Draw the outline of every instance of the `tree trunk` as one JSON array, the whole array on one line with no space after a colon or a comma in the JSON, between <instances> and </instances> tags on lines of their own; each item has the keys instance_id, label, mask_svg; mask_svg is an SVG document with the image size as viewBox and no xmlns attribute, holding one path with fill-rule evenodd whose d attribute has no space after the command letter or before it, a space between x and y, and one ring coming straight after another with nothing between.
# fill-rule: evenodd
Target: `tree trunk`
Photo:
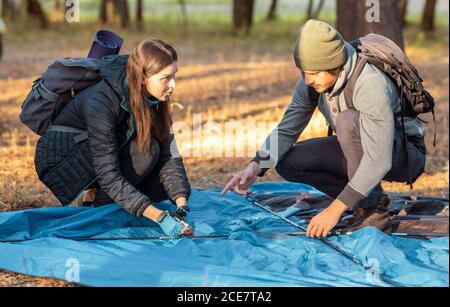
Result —
<instances>
[{"instance_id":1,"label":"tree trunk","mask_svg":"<svg viewBox=\"0 0 450 307\"><path fill-rule=\"evenodd\" d=\"M102 0L100 1L99 10L99 19L102 24L103 24L107 23L107 19L106 2L108 1L104 0Z\"/></svg>"},{"instance_id":2,"label":"tree trunk","mask_svg":"<svg viewBox=\"0 0 450 307\"><path fill-rule=\"evenodd\" d=\"M424 8L422 20L422 30L425 32L432 32L435 28L434 23L435 9L437 1L438 0L427 0Z\"/></svg>"},{"instance_id":3,"label":"tree trunk","mask_svg":"<svg viewBox=\"0 0 450 307\"><path fill-rule=\"evenodd\" d=\"M3 38L1 32L0 35L0 62L1 60L1 59L3 55Z\"/></svg>"},{"instance_id":4,"label":"tree trunk","mask_svg":"<svg viewBox=\"0 0 450 307\"><path fill-rule=\"evenodd\" d=\"M186 35L189 33L188 28L189 24L188 19L188 14L185 0L178 0L178 2L180 6L181 13L183 25L183 31Z\"/></svg>"},{"instance_id":5,"label":"tree trunk","mask_svg":"<svg viewBox=\"0 0 450 307\"><path fill-rule=\"evenodd\" d=\"M2 0L2 9L1 16L6 19L12 20L16 18L19 13L19 9L18 8L12 0Z\"/></svg>"},{"instance_id":6,"label":"tree trunk","mask_svg":"<svg viewBox=\"0 0 450 307\"><path fill-rule=\"evenodd\" d=\"M277 18L276 13L278 1L276 0L272 0L272 2L266 19L267 21L271 21L276 19Z\"/></svg>"},{"instance_id":7,"label":"tree trunk","mask_svg":"<svg viewBox=\"0 0 450 307\"><path fill-rule=\"evenodd\" d=\"M370 33L375 33L386 36L397 44L400 48L404 49L404 42L401 24L400 9L397 0L388 0L368 2L369 6L366 6L366 1L356 0L339 0L337 3L337 29L348 42L352 40ZM376 3L379 3L379 10L378 12ZM370 3L375 3L375 5L370 5Z\"/></svg>"},{"instance_id":8,"label":"tree trunk","mask_svg":"<svg viewBox=\"0 0 450 307\"><path fill-rule=\"evenodd\" d=\"M233 0L233 29L235 33L245 30L248 33L250 30L252 25L253 17L254 0Z\"/></svg>"},{"instance_id":9,"label":"tree trunk","mask_svg":"<svg viewBox=\"0 0 450 307\"><path fill-rule=\"evenodd\" d=\"M100 4L99 13L99 18L102 24L105 24L111 21L112 21L114 14L114 0L101 0Z\"/></svg>"},{"instance_id":10,"label":"tree trunk","mask_svg":"<svg viewBox=\"0 0 450 307\"><path fill-rule=\"evenodd\" d=\"M309 0L308 4L307 13L306 20L307 20L311 19L313 8L314 0Z\"/></svg>"},{"instance_id":11,"label":"tree trunk","mask_svg":"<svg viewBox=\"0 0 450 307\"><path fill-rule=\"evenodd\" d=\"M313 18L318 18L319 15L322 9L324 4L324 0L320 0L318 6L316 10Z\"/></svg>"},{"instance_id":12,"label":"tree trunk","mask_svg":"<svg viewBox=\"0 0 450 307\"><path fill-rule=\"evenodd\" d=\"M126 0L118 0L117 3L117 7L119 15L120 13L121 19L121 26L122 28L126 28L129 27L130 23L130 15L128 1Z\"/></svg>"},{"instance_id":13,"label":"tree trunk","mask_svg":"<svg viewBox=\"0 0 450 307\"><path fill-rule=\"evenodd\" d=\"M315 1L313 0L309 0L309 2L307 12L306 21L310 19L317 19L318 15L319 15L321 10L322 10L324 4L324 0L320 0L316 9L314 9L314 5Z\"/></svg>"},{"instance_id":14,"label":"tree trunk","mask_svg":"<svg viewBox=\"0 0 450 307\"><path fill-rule=\"evenodd\" d=\"M142 31L143 29L143 1L141 0L137 0L136 13L136 24L139 31Z\"/></svg>"},{"instance_id":15,"label":"tree trunk","mask_svg":"<svg viewBox=\"0 0 450 307\"><path fill-rule=\"evenodd\" d=\"M37 0L27 0L27 12L29 16L33 16L39 19L41 26L42 30L48 27L48 20L46 15L42 8L41 3Z\"/></svg>"},{"instance_id":16,"label":"tree trunk","mask_svg":"<svg viewBox=\"0 0 450 307\"><path fill-rule=\"evenodd\" d=\"M402 27L404 28L408 26L406 19L408 4L408 0L398 0L400 9L400 14L402 23Z\"/></svg>"}]
</instances>

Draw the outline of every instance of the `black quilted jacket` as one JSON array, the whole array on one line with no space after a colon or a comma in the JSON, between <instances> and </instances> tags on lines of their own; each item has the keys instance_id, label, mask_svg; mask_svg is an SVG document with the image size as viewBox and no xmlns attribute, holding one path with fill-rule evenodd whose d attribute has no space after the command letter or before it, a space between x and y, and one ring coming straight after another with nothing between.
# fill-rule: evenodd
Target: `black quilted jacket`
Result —
<instances>
[{"instance_id":1,"label":"black quilted jacket","mask_svg":"<svg viewBox=\"0 0 450 307\"><path fill-rule=\"evenodd\" d=\"M101 69L104 80L78 94L62 111L53 124L74 127L88 132L88 140L76 144L73 138L75 134L64 132L48 131L39 140L36 148L35 165L39 177L51 190L63 205L69 204L77 195L97 181L99 185L108 195L112 199L131 214L141 216L143 212L150 202L149 197L140 191L122 176L119 163L119 150L126 142L130 142L136 136L128 101L123 94L121 84L126 72L127 55L116 56L106 69ZM160 144L160 152L158 163L161 167L159 174L160 180L167 194L172 201L180 197L190 197L190 187L181 157L171 154L170 147L173 136L166 144Z\"/></svg>"}]
</instances>

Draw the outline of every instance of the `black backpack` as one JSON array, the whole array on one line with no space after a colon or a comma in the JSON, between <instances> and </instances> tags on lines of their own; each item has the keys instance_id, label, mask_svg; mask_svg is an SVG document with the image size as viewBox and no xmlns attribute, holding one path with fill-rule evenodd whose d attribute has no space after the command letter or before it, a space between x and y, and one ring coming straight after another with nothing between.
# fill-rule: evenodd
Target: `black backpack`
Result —
<instances>
[{"instance_id":1,"label":"black backpack","mask_svg":"<svg viewBox=\"0 0 450 307\"><path fill-rule=\"evenodd\" d=\"M397 114L401 117L403 139L407 156L406 142L407 138L404 126L404 116L409 117L418 118L419 114L432 112L435 127L433 143L435 147L436 137L436 124L434 110L435 103L433 98L423 85L423 80L420 76L417 70L411 63L406 54L391 40L384 36L373 33L355 40L350 43L356 50L358 54L358 60L354 72L345 86L344 91L344 95L348 109L354 109L352 98L356 82L367 63L373 65L386 74L393 82L396 86L401 102L401 114ZM311 100L318 100L319 95L312 87L308 87L308 93ZM333 132L329 126L328 133L329 137Z\"/></svg>"},{"instance_id":2,"label":"black backpack","mask_svg":"<svg viewBox=\"0 0 450 307\"><path fill-rule=\"evenodd\" d=\"M118 55L111 55L100 59L79 57L58 59L49 66L44 74L33 82L32 88L22 105L22 110L20 114L20 120L34 132L39 135L43 135L51 125L53 121L67 103L75 97L80 92L94 85L103 80L102 72L102 68L108 66Z\"/></svg>"}]
</instances>

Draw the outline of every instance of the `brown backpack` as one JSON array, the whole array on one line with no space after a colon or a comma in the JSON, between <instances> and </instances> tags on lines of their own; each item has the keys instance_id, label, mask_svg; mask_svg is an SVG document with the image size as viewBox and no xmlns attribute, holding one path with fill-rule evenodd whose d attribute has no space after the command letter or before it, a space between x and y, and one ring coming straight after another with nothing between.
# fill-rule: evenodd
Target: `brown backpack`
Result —
<instances>
[{"instance_id":1,"label":"brown backpack","mask_svg":"<svg viewBox=\"0 0 450 307\"><path fill-rule=\"evenodd\" d=\"M403 137L407 154L406 143L407 138L404 126L404 116L409 117L418 118L419 114L432 112L435 129L433 143L435 147L436 137L436 124L434 110L435 103L433 98L423 85L423 80L420 76L416 68L412 65L407 56L393 41L384 36L373 33L355 40L350 43L356 50L358 54L358 59L354 72L348 81L344 89L344 95L348 109L354 109L353 100L353 94L356 82L367 63L373 65L386 74L393 82L396 86L401 102L401 114L394 114L401 117ZM320 95L310 86L308 90L310 99L317 100ZM333 133L329 126L328 135Z\"/></svg>"}]
</instances>

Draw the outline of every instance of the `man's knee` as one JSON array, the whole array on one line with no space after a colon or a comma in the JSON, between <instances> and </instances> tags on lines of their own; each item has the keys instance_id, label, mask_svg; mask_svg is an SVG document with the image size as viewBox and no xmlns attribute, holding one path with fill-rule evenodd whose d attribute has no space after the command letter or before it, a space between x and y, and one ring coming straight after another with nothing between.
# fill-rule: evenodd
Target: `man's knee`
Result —
<instances>
[{"instance_id":1,"label":"man's knee","mask_svg":"<svg viewBox=\"0 0 450 307\"><path fill-rule=\"evenodd\" d=\"M336 121L336 134L339 142L350 140L352 139L355 133L359 133L359 112L352 110L347 110L342 112L337 116Z\"/></svg>"},{"instance_id":2,"label":"man's knee","mask_svg":"<svg viewBox=\"0 0 450 307\"><path fill-rule=\"evenodd\" d=\"M285 176L287 173L286 165L285 164L283 160L281 160L276 164L275 169L275 170L282 178L286 179Z\"/></svg>"},{"instance_id":3,"label":"man's knee","mask_svg":"<svg viewBox=\"0 0 450 307\"><path fill-rule=\"evenodd\" d=\"M275 167L276 172L284 179L288 181L298 181L300 177L301 178L305 171L305 168L302 163L298 163L298 158L296 163L294 163L293 156L288 153L284 158L279 161Z\"/></svg>"}]
</instances>

